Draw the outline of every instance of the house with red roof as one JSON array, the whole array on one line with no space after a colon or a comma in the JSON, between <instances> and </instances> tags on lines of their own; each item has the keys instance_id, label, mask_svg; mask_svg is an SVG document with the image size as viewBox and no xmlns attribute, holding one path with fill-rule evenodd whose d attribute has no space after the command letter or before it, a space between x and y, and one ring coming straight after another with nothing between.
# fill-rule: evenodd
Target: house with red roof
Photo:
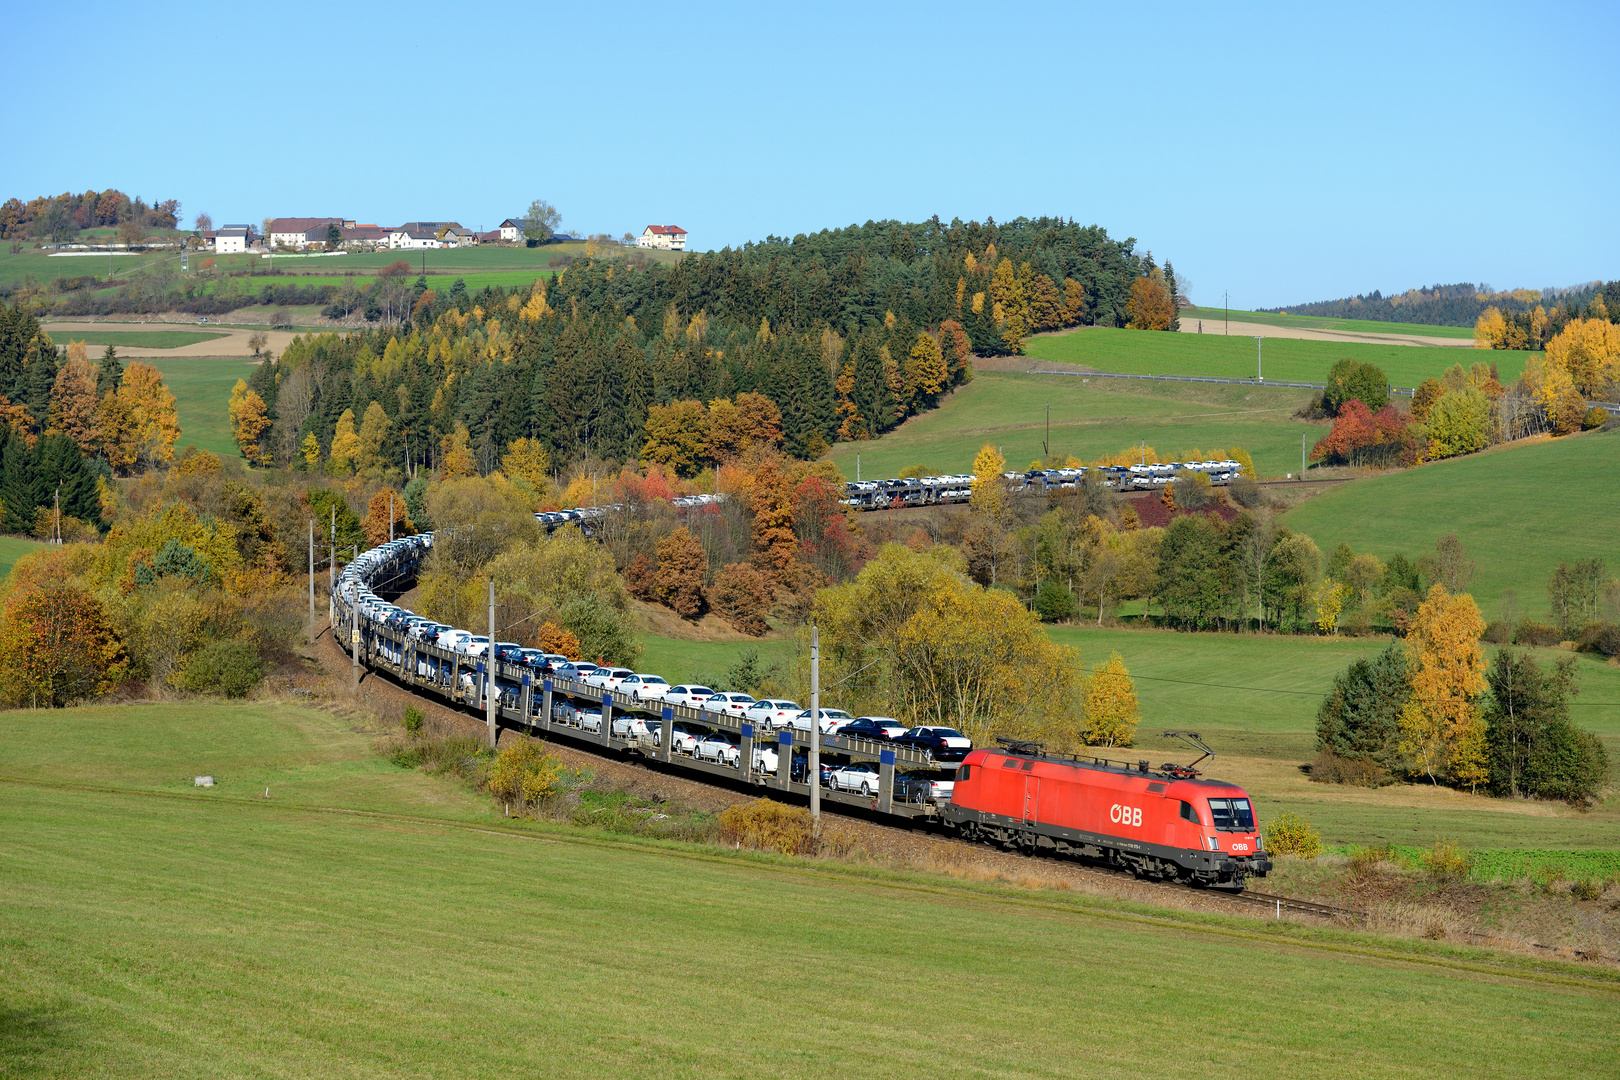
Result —
<instances>
[{"instance_id":1,"label":"house with red roof","mask_svg":"<svg viewBox=\"0 0 1620 1080\"><path fill-rule=\"evenodd\" d=\"M675 225L648 225L637 241L637 246L644 248L657 248L669 250L685 250L687 231Z\"/></svg>"}]
</instances>

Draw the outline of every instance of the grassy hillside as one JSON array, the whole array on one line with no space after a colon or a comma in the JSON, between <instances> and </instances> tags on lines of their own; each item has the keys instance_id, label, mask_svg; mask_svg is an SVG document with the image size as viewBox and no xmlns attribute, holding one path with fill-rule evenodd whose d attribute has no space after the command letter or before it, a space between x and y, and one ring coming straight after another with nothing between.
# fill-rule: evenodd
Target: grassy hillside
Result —
<instances>
[{"instance_id":1,"label":"grassy hillside","mask_svg":"<svg viewBox=\"0 0 1620 1080\"><path fill-rule=\"evenodd\" d=\"M0 775L26 773L44 783L0 783L0 827L10 839L0 955L0 1066L7 1074L638 1077L835 1076L874 1072L937 1077L1118 1075L1148 1057L1166 1078L1238 1069L1291 1077L1342 1077L1349 1045L1358 1071L1379 1076L1475 1077L1483 1059L1496 1077L1600 1074L1620 1031L1613 990L1592 981L1552 988L1518 975L1554 969L1519 960L1480 969L1422 961L1476 956L1465 948L1418 942L1386 950L1374 939L1210 916L1138 917L1115 901L953 883L611 839L558 827L508 829L488 816L473 830L471 796L429 806L420 787L442 783L360 760L364 741L331 716L297 708L191 706L119 717L112 709L0 717ZM299 809L328 797L414 816L391 820ZM1242 1038L1185 1041L1185 1017ZM211 792L183 786L205 766L222 780ZM277 773L267 801L259 780Z\"/></svg>"},{"instance_id":2,"label":"grassy hillside","mask_svg":"<svg viewBox=\"0 0 1620 1080\"><path fill-rule=\"evenodd\" d=\"M162 373L165 384L174 393L181 434L176 449L192 444L228 458L237 457L239 452L232 438L227 410L230 392L236 381L249 375L255 363L251 358L231 357L156 357L141 361L153 365Z\"/></svg>"},{"instance_id":3,"label":"grassy hillside","mask_svg":"<svg viewBox=\"0 0 1620 1080\"><path fill-rule=\"evenodd\" d=\"M1605 558L1612 573L1620 572L1620 432L1597 432L1529 445L1514 446L1341 485L1307 501L1287 514L1287 525L1312 536L1325 553L1341 541L1384 558L1401 551L1413 556L1432 549L1439 536L1455 531L1479 566L1472 591L1490 618L1498 617L1506 590L1515 590L1520 614L1542 615L1547 611L1546 580L1561 559Z\"/></svg>"},{"instance_id":4,"label":"grassy hillside","mask_svg":"<svg viewBox=\"0 0 1620 1080\"><path fill-rule=\"evenodd\" d=\"M0 576L7 575L18 560L23 556L41 546L38 542L17 537L5 536L0 536Z\"/></svg>"},{"instance_id":5,"label":"grassy hillside","mask_svg":"<svg viewBox=\"0 0 1620 1080\"><path fill-rule=\"evenodd\" d=\"M1211 454L1236 444L1250 451L1260 472L1279 475L1298 468L1301 435L1317 442L1326 429L1291 419L1309 391L1092 380L1069 376L982 372L935 409L870 442L838 443L828 456L853 480L859 454L863 479L892 477L911 464L946 472L969 472L974 454L986 442L1000 446L1011 467L1022 468L1039 456L1046 429L1046 406L1051 405L1051 451L1058 456L1073 454L1088 460L1145 441L1161 454L1187 453L1196 448Z\"/></svg>"},{"instance_id":6,"label":"grassy hillside","mask_svg":"<svg viewBox=\"0 0 1620 1080\"><path fill-rule=\"evenodd\" d=\"M1096 370L1141 374L1169 374L1253 378L1256 373L1256 343L1253 338L1215 334L1168 333L1094 327L1032 338L1024 350L1031 358L1082 365ZM1456 363L1495 362L1503 382L1518 378L1529 352L1478 353L1452 348L1334 342L1268 337L1263 345L1264 375L1274 379L1322 382L1335 361L1350 357L1379 365L1396 386L1414 386L1429 376L1438 376Z\"/></svg>"},{"instance_id":7,"label":"grassy hillside","mask_svg":"<svg viewBox=\"0 0 1620 1080\"><path fill-rule=\"evenodd\" d=\"M1195 307L1183 308L1182 323L1184 327L1194 320L1203 320L1205 333L1221 333L1222 319L1229 316L1231 320L1282 327L1377 334L1401 334L1465 340L1472 340L1473 328L1412 323L1383 322L1374 320L1293 315L1276 313L1233 310L1228 312L1218 307Z\"/></svg>"}]
</instances>

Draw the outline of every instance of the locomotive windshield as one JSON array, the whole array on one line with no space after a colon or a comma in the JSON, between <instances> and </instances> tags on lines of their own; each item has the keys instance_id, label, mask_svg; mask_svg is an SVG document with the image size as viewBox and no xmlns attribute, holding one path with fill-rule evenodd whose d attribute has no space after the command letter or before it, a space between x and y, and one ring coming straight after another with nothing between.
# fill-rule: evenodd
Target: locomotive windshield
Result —
<instances>
[{"instance_id":1,"label":"locomotive windshield","mask_svg":"<svg viewBox=\"0 0 1620 1080\"><path fill-rule=\"evenodd\" d=\"M1253 831L1254 827L1254 818L1248 799L1217 799L1213 798L1208 800L1215 826L1219 830Z\"/></svg>"}]
</instances>

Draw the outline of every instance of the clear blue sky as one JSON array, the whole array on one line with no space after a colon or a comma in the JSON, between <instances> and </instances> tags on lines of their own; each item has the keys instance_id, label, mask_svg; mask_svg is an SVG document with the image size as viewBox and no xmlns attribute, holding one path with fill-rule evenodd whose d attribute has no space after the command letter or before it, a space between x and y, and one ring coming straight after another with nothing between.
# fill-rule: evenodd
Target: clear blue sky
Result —
<instances>
[{"instance_id":1,"label":"clear blue sky","mask_svg":"<svg viewBox=\"0 0 1620 1080\"><path fill-rule=\"evenodd\" d=\"M700 249L872 220L1056 214L1098 224L1174 261L1198 303L1256 307L1461 280L1530 288L1620 277L1619 4L1288 7L1035 4L709 4L682 11L628 4L130 4L26 4L7 17L8 58L0 73L11 122L0 188L19 197L111 186L211 214L216 222L334 213L380 224L444 218L487 229L542 196L560 207L568 231L640 232L647 223L679 223Z\"/></svg>"}]
</instances>

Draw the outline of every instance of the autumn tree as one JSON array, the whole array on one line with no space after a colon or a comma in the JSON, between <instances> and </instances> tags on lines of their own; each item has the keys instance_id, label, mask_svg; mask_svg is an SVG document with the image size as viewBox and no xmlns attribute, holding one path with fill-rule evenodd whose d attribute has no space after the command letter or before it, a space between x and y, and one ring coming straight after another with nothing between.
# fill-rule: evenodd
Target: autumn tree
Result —
<instances>
[{"instance_id":1,"label":"autumn tree","mask_svg":"<svg viewBox=\"0 0 1620 1080\"><path fill-rule=\"evenodd\" d=\"M355 428L355 417L352 409L345 409L336 422L326 468L328 475L335 477L345 477L350 475L360 452L360 440Z\"/></svg>"},{"instance_id":2,"label":"autumn tree","mask_svg":"<svg viewBox=\"0 0 1620 1080\"><path fill-rule=\"evenodd\" d=\"M1485 726L1476 699L1485 686L1486 665L1479 645L1485 622L1469 594L1454 595L1436 583L1415 615L1406 643L1414 655L1411 704L1402 716L1403 749L1433 781L1441 775L1458 785L1475 788L1486 780Z\"/></svg>"},{"instance_id":3,"label":"autumn tree","mask_svg":"<svg viewBox=\"0 0 1620 1080\"><path fill-rule=\"evenodd\" d=\"M417 531L409 516L403 495L391 489L385 489L372 494L368 506L368 511L361 524L362 531L368 546L376 547L394 538L413 535Z\"/></svg>"},{"instance_id":4,"label":"autumn tree","mask_svg":"<svg viewBox=\"0 0 1620 1080\"><path fill-rule=\"evenodd\" d=\"M473 476L477 471L476 464L470 446L470 432L465 424L457 421L452 431L441 440L439 467L445 480Z\"/></svg>"},{"instance_id":5,"label":"autumn tree","mask_svg":"<svg viewBox=\"0 0 1620 1080\"><path fill-rule=\"evenodd\" d=\"M704 580L707 562L701 543L683 526L676 529L657 545L656 589L661 601L684 619L700 618L707 606L704 590Z\"/></svg>"},{"instance_id":6,"label":"autumn tree","mask_svg":"<svg viewBox=\"0 0 1620 1080\"><path fill-rule=\"evenodd\" d=\"M1559 369L1568 375L1575 389L1587 398L1599 397L1611 392L1620 381L1620 326L1605 319L1587 318L1573 320L1546 344L1546 363L1549 369Z\"/></svg>"},{"instance_id":7,"label":"autumn tree","mask_svg":"<svg viewBox=\"0 0 1620 1080\"><path fill-rule=\"evenodd\" d=\"M539 498L545 498L550 492L551 457L541 440L520 437L510 442L501 460L501 470L510 478L527 484Z\"/></svg>"},{"instance_id":8,"label":"autumn tree","mask_svg":"<svg viewBox=\"0 0 1620 1080\"><path fill-rule=\"evenodd\" d=\"M973 479L971 486L970 505L975 512L1001 525L1005 514L1007 494L1001 475L1006 465L1005 459L999 450L991 444L985 444L975 456L972 467Z\"/></svg>"},{"instance_id":9,"label":"autumn tree","mask_svg":"<svg viewBox=\"0 0 1620 1080\"><path fill-rule=\"evenodd\" d=\"M83 587L64 580L50 580L36 587L19 589L8 597L0 617L0 692L11 705L34 707L63 707L103 693L117 685L126 671L124 652L98 599Z\"/></svg>"},{"instance_id":10,"label":"autumn tree","mask_svg":"<svg viewBox=\"0 0 1620 1080\"><path fill-rule=\"evenodd\" d=\"M1434 404L1445 390L1438 379L1430 377L1423 381L1415 388L1410 413L1413 422L1419 424L1426 423Z\"/></svg>"},{"instance_id":11,"label":"autumn tree","mask_svg":"<svg viewBox=\"0 0 1620 1080\"><path fill-rule=\"evenodd\" d=\"M266 464L268 456L261 440L271 424L264 402L258 393L248 387L244 380L238 378L231 393L228 404L228 411L233 437L244 458L255 464Z\"/></svg>"},{"instance_id":12,"label":"autumn tree","mask_svg":"<svg viewBox=\"0 0 1620 1080\"><path fill-rule=\"evenodd\" d=\"M98 408L101 447L115 469L128 470L139 464L153 465L173 461L173 446L180 436L174 396L162 383L161 374L151 365L135 361L124 372L117 390L103 398Z\"/></svg>"},{"instance_id":13,"label":"autumn tree","mask_svg":"<svg viewBox=\"0 0 1620 1080\"><path fill-rule=\"evenodd\" d=\"M750 563L729 564L717 574L709 596L710 604L727 623L740 632L754 636L763 635L769 629L765 617L774 599L774 581Z\"/></svg>"},{"instance_id":14,"label":"autumn tree","mask_svg":"<svg viewBox=\"0 0 1620 1080\"><path fill-rule=\"evenodd\" d=\"M358 434L358 451L355 461L356 470L374 476L379 474L391 464L391 456L388 451L388 438L393 425L379 402L372 400L365 410Z\"/></svg>"},{"instance_id":15,"label":"autumn tree","mask_svg":"<svg viewBox=\"0 0 1620 1080\"><path fill-rule=\"evenodd\" d=\"M534 635L534 647L548 654L560 655L572 660L583 659L580 643L576 635L550 620L540 624Z\"/></svg>"},{"instance_id":16,"label":"autumn tree","mask_svg":"<svg viewBox=\"0 0 1620 1080\"><path fill-rule=\"evenodd\" d=\"M96 453L100 435L97 411L99 402L96 390L96 369L84 356L73 357L58 370L51 398L51 425L73 439L84 454Z\"/></svg>"},{"instance_id":17,"label":"autumn tree","mask_svg":"<svg viewBox=\"0 0 1620 1080\"><path fill-rule=\"evenodd\" d=\"M933 335L922 331L910 351L905 371L906 395L913 410L931 406L947 383L949 378L940 345Z\"/></svg>"},{"instance_id":18,"label":"autumn tree","mask_svg":"<svg viewBox=\"0 0 1620 1080\"><path fill-rule=\"evenodd\" d=\"M1170 330L1176 313L1163 283L1152 276L1141 276L1132 281L1126 309L1129 318L1128 327L1133 329L1156 330Z\"/></svg>"},{"instance_id":19,"label":"autumn tree","mask_svg":"<svg viewBox=\"0 0 1620 1080\"><path fill-rule=\"evenodd\" d=\"M1084 719L1084 740L1087 745L1110 747L1127 747L1131 745L1141 715L1132 680L1120 654L1114 650L1106 662L1095 666L1083 683Z\"/></svg>"},{"instance_id":20,"label":"autumn tree","mask_svg":"<svg viewBox=\"0 0 1620 1080\"><path fill-rule=\"evenodd\" d=\"M686 400L663 405L650 405L647 411L646 440L641 452L643 458L664 466L680 476L689 476L696 472L705 457L710 438L708 413L700 401Z\"/></svg>"},{"instance_id":21,"label":"autumn tree","mask_svg":"<svg viewBox=\"0 0 1620 1080\"><path fill-rule=\"evenodd\" d=\"M302 471L313 473L319 469L321 457L321 449L318 437L313 432L309 432L304 437L298 450L299 460Z\"/></svg>"},{"instance_id":22,"label":"autumn tree","mask_svg":"<svg viewBox=\"0 0 1620 1080\"><path fill-rule=\"evenodd\" d=\"M799 573L791 483L775 459L766 459L756 471L752 498L754 517L751 533L754 564L770 576L781 586L791 590L797 588Z\"/></svg>"}]
</instances>

